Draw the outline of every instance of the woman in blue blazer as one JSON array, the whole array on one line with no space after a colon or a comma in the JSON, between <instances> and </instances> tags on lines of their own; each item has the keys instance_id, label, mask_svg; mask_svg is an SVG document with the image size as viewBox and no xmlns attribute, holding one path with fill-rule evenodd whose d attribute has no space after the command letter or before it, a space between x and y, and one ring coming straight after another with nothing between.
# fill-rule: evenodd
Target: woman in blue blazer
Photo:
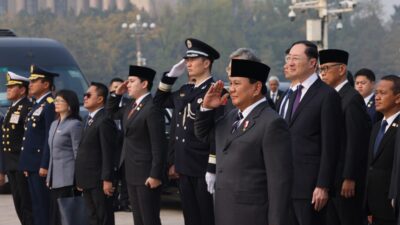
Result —
<instances>
[{"instance_id":1,"label":"woman in blue blazer","mask_svg":"<svg viewBox=\"0 0 400 225\"><path fill-rule=\"evenodd\" d=\"M82 130L82 123L79 114L79 101L77 96L73 91L67 90L61 90L56 94L55 103L55 111L57 114L57 119L51 124L48 141L50 152L49 170L47 176L47 184L50 189L50 224L57 225L61 225L61 219L57 203L57 199L63 197L69 197L73 195L74 179L74 174L75 160Z\"/></svg>"}]
</instances>

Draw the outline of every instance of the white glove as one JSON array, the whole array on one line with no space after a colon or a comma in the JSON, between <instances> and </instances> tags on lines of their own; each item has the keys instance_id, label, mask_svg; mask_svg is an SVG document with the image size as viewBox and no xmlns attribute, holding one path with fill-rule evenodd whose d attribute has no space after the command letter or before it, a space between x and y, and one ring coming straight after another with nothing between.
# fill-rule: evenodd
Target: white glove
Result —
<instances>
[{"instance_id":1,"label":"white glove","mask_svg":"<svg viewBox=\"0 0 400 225\"><path fill-rule=\"evenodd\" d=\"M214 173L212 173L206 172L205 177L205 178L207 185L207 189L210 194L214 194L215 190L215 183L216 177Z\"/></svg>"},{"instance_id":2,"label":"white glove","mask_svg":"<svg viewBox=\"0 0 400 225\"><path fill-rule=\"evenodd\" d=\"M178 77L182 75L186 69L186 66L185 59L182 59L181 61L176 64L171 68L170 72L166 74L166 76L171 77Z\"/></svg>"}]
</instances>

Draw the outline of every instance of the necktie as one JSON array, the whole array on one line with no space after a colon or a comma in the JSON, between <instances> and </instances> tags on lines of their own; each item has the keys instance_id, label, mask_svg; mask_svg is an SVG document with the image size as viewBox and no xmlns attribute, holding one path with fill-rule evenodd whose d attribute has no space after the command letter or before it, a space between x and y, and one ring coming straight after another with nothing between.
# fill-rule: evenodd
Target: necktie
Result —
<instances>
[{"instance_id":1,"label":"necktie","mask_svg":"<svg viewBox=\"0 0 400 225\"><path fill-rule=\"evenodd\" d=\"M85 128L86 128L92 124L93 122L93 118L89 115L87 118L86 124Z\"/></svg>"},{"instance_id":2,"label":"necktie","mask_svg":"<svg viewBox=\"0 0 400 225\"><path fill-rule=\"evenodd\" d=\"M138 103L134 102L131 108L131 109L128 114L128 118L129 120L134 113L136 109L137 104Z\"/></svg>"},{"instance_id":3,"label":"necktie","mask_svg":"<svg viewBox=\"0 0 400 225\"><path fill-rule=\"evenodd\" d=\"M280 114L282 118L285 118L285 112L286 104L288 103L289 99L291 96L293 92L292 89L289 89L286 94L284 100L281 105L281 106L280 110L281 109L279 114Z\"/></svg>"},{"instance_id":4,"label":"necktie","mask_svg":"<svg viewBox=\"0 0 400 225\"><path fill-rule=\"evenodd\" d=\"M302 89L303 87L302 85L298 85L296 92L296 96L294 101L292 110L291 115L292 117L293 115L296 111L296 109L297 109L300 102L301 97L302 93Z\"/></svg>"},{"instance_id":5,"label":"necktie","mask_svg":"<svg viewBox=\"0 0 400 225\"><path fill-rule=\"evenodd\" d=\"M388 124L386 120L383 120L379 131L376 137L374 147L374 156L376 156L379 147L385 133L386 128Z\"/></svg>"},{"instance_id":6,"label":"necktie","mask_svg":"<svg viewBox=\"0 0 400 225\"><path fill-rule=\"evenodd\" d=\"M240 122L243 118L243 116L241 112L238 112L235 122L232 124L232 128L231 133L233 134L237 129L240 125Z\"/></svg>"},{"instance_id":7,"label":"necktie","mask_svg":"<svg viewBox=\"0 0 400 225\"><path fill-rule=\"evenodd\" d=\"M275 99L275 95L277 94L273 93L272 94L271 98L274 104L275 103L276 103Z\"/></svg>"}]
</instances>

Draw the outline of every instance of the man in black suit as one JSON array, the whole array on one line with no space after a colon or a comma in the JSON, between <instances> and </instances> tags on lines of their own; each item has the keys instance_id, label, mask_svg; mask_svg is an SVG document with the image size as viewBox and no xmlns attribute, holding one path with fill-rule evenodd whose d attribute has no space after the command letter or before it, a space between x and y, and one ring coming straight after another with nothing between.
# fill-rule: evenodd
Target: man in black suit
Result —
<instances>
[{"instance_id":1,"label":"man in black suit","mask_svg":"<svg viewBox=\"0 0 400 225\"><path fill-rule=\"evenodd\" d=\"M281 97L283 97L283 91L279 90L279 82L280 84L279 78L275 76L271 76L268 80L268 82L269 90L267 94L267 98L271 99L275 106L277 102L278 102Z\"/></svg>"},{"instance_id":2,"label":"man in black suit","mask_svg":"<svg viewBox=\"0 0 400 225\"><path fill-rule=\"evenodd\" d=\"M31 200L27 180L22 171L18 171L18 164L22 143L22 139L24 132L24 123L28 113L32 109L32 104L28 98L27 99L28 91L29 79L9 71L7 74L7 99L12 102L6 113L2 126L3 139L2 137L2 149L0 149L4 155L4 172L6 172L10 185L11 191L13 198L15 208L19 219L22 225L28 225L33 224Z\"/></svg>"},{"instance_id":3,"label":"man in black suit","mask_svg":"<svg viewBox=\"0 0 400 225\"><path fill-rule=\"evenodd\" d=\"M341 120L341 112L340 97L336 91L321 81L316 73L318 58L318 51L316 45L308 41L301 41L293 43L286 57L287 74L294 80L298 82L293 93L289 99L289 104L287 108L285 118L288 123L292 136L294 175L292 194L293 212L293 223L302 225L324 224L324 217L327 201L334 188L334 180L340 145L336 137L340 132L340 123L336 122Z\"/></svg>"},{"instance_id":4,"label":"man in black suit","mask_svg":"<svg viewBox=\"0 0 400 225\"><path fill-rule=\"evenodd\" d=\"M160 198L163 170L166 157L166 153L165 120L163 110L154 104L150 92L153 80L156 72L150 68L138 66L130 66L128 80L118 87L115 92L110 98L108 110L113 117L122 121L124 136L123 150L121 161L124 161L126 171L130 172L125 176L128 184L128 191L133 209L134 225L161 225L160 216ZM135 101L131 104L121 109L118 105L122 96L127 92Z\"/></svg>"},{"instance_id":5,"label":"man in black suit","mask_svg":"<svg viewBox=\"0 0 400 225\"><path fill-rule=\"evenodd\" d=\"M217 170L215 200L215 212L216 224L221 225L269 224L284 225L288 224L288 211L291 201L292 163L290 135L286 122L267 104L265 96L266 90L265 82L270 69L267 65L254 61L238 59L232 59L232 70L229 79L231 83L229 92L235 108L216 122L213 119L213 113L225 100L227 94L221 97L223 89L223 82L219 81L210 88L205 97L201 110L197 112L195 126L196 136L205 141L215 138L217 149Z\"/></svg>"},{"instance_id":6,"label":"man in black suit","mask_svg":"<svg viewBox=\"0 0 400 225\"><path fill-rule=\"evenodd\" d=\"M175 126L173 131L175 135L174 145L175 156L174 163L169 169L169 175L179 177L179 186L185 224L202 225L210 225L214 224L213 200L211 195L207 190L207 185L205 179L206 170L208 166L209 158L209 154L215 152L215 143L204 143L194 136L194 121L196 111L202 102L206 92L213 82L211 71L213 62L220 57L219 53L211 46L199 40L192 38L188 38L185 42L187 49L184 59L177 64L167 73L163 75L153 102L163 108L173 108L175 124L170 125ZM188 73L189 83L182 86L176 92L171 92L172 87L176 80L183 74L187 68Z\"/></svg>"},{"instance_id":7,"label":"man in black suit","mask_svg":"<svg viewBox=\"0 0 400 225\"><path fill-rule=\"evenodd\" d=\"M361 95L364 98L365 104L367 107L367 111L371 119L373 124L374 124L382 119L383 115L379 112L376 111L375 106L375 95L374 91L375 83L375 75L373 71L369 69L365 68L361 69L355 73L355 88Z\"/></svg>"},{"instance_id":8,"label":"man in black suit","mask_svg":"<svg viewBox=\"0 0 400 225\"><path fill-rule=\"evenodd\" d=\"M350 225L360 225L364 223L366 215L363 206L365 187L366 170L368 157L368 146L371 127L371 123L362 97L350 84L346 77L347 71L347 64L349 55L346 51L333 49L323 50L319 52L320 70L320 76L322 80L337 91L341 97L341 101L343 117L342 129L337 139L341 144L339 160L336 172L336 179L335 186L336 192L332 199L328 204L328 224L337 225L335 224Z\"/></svg>"},{"instance_id":9,"label":"man in black suit","mask_svg":"<svg viewBox=\"0 0 400 225\"><path fill-rule=\"evenodd\" d=\"M369 148L369 154L367 178L366 202L369 215L372 215L372 223L378 225L392 225L396 224L396 219L394 210L391 205L391 199L399 199L393 190L388 194L390 188L393 164L395 152L396 134L400 120L400 77L393 75L389 75L381 78L376 87L375 96L376 111L383 113L383 119L374 125L371 134ZM393 184L397 183L392 181Z\"/></svg>"},{"instance_id":10,"label":"man in black suit","mask_svg":"<svg viewBox=\"0 0 400 225\"><path fill-rule=\"evenodd\" d=\"M113 153L117 146L117 129L113 120L107 116L104 107L108 93L108 89L104 84L92 82L84 97L84 107L88 110L89 114L85 122L81 140L76 157L75 168L75 174L77 188L83 191L85 201L88 209L90 225L114 225L113 200L112 196L114 191L113 182L114 173L113 166Z\"/></svg>"}]
</instances>

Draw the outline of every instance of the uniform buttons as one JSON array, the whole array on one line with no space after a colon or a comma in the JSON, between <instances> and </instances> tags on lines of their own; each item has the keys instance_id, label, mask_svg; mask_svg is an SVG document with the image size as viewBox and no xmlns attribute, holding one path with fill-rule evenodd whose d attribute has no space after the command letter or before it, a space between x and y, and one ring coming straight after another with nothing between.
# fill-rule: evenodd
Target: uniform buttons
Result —
<instances>
[{"instance_id":1,"label":"uniform buttons","mask_svg":"<svg viewBox=\"0 0 400 225\"><path fill-rule=\"evenodd\" d=\"M180 112L177 114L182 115L182 113Z\"/></svg>"},{"instance_id":2,"label":"uniform buttons","mask_svg":"<svg viewBox=\"0 0 400 225\"><path fill-rule=\"evenodd\" d=\"M183 144L185 141L185 139L182 139Z\"/></svg>"},{"instance_id":3,"label":"uniform buttons","mask_svg":"<svg viewBox=\"0 0 400 225\"><path fill-rule=\"evenodd\" d=\"M37 152L40 152L40 149L38 149Z\"/></svg>"},{"instance_id":4,"label":"uniform buttons","mask_svg":"<svg viewBox=\"0 0 400 225\"><path fill-rule=\"evenodd\" d=\"M3 148L3 151L6 151L6 148Z\"/></svg>"},{"instance_id":5,"label":"uniform buttons","mask_svg":"<svg viewBox=\"0 0 400 225\"><path fill-rule=\"evenodd\" d=\"M184 129L185 130L188 128L185 126Z\"/></svg>"},{"instance_id":6,"label":"uniform buttons","mask_svg":"<svg viewBox=\"0 0 400 225\"><path fill-rule=\"evenodd\" d=\"M25 126L24 130L26 131L27 129Z\"/></svg>"},{"instance_id":7,"label":"uniform buttons","mask_svg":"<svg viewBox=\"0 0 400 225\"><path fill-rule=\"evenodd\" d=\"M176 138L177 141L179 139L177 135Z\"/></svg>"},{"instance_id":8,"label":"uniform buttons","mask_svg":"<svg viewBox=\"0 0 400 225\"><path fill-rule=\"evenodd\" d=\"M11 152L11 148L10 148L7 150Z\"/></svg>"},{"instance_id":9,"label":"uniform buttons","mask_svg":"<svg viewBox=\"0 0 400 225\"><path fill-rule=\"evenodd\" d=\"M9 138L9 135L7 133L6 137Z\"/></svg>"},{"instance_id":10,"label":"uniform buttons","mask_svg":"<svg viewBox=\"0 0 400 225\"><path fill-rule=\"evenodd\" d=\"M7 141L7 145L11 144L9 143L11 142Z\"/></svg>"},{"instance_id":11,"label":"uniform buttons","mask_svg":"<svg viewBox=\"0 0 400 225\"><path fill-rule=\"evenodd\" d=\"M27 138L23 137L23 141L24 140Z\"/></svg>"},{"instance_id":12,"label":"uniform buttons","mask_svg":"<svg viewBox=\"0 0 400 225\"><path fill-rule=\"evenodd\" d=\"M5 135L3 133L2 137L5 138Z\"/></svg>"},{"instance_id":13,"label":"uniform buttons","mask_svg":"<svg viewBox=\"0 0 400 225\"><path fill-rule=\"evenodd\" d=\"M24 149L24 147L21 147L21 151L25 150Z\"/></svg>"},{"instance_id":14,"label":"uniform buttons","mask_svg":"<svg viewBox=\"0 0 400 225\"><path fill-rule=\"evenodd\" d=\"M5 142L5 141L3 141L2 143L4 146Z\"/></svg>"},{"instance_id":15,"label":"uniform buttons","mask_svg":"<svg viewBox=\"0 0 400 225\"><path fill-rule=\"evenodd\" d=\"M177 124L177 127L179 127L179 124Z\"/></svg>"}]
</instances>

